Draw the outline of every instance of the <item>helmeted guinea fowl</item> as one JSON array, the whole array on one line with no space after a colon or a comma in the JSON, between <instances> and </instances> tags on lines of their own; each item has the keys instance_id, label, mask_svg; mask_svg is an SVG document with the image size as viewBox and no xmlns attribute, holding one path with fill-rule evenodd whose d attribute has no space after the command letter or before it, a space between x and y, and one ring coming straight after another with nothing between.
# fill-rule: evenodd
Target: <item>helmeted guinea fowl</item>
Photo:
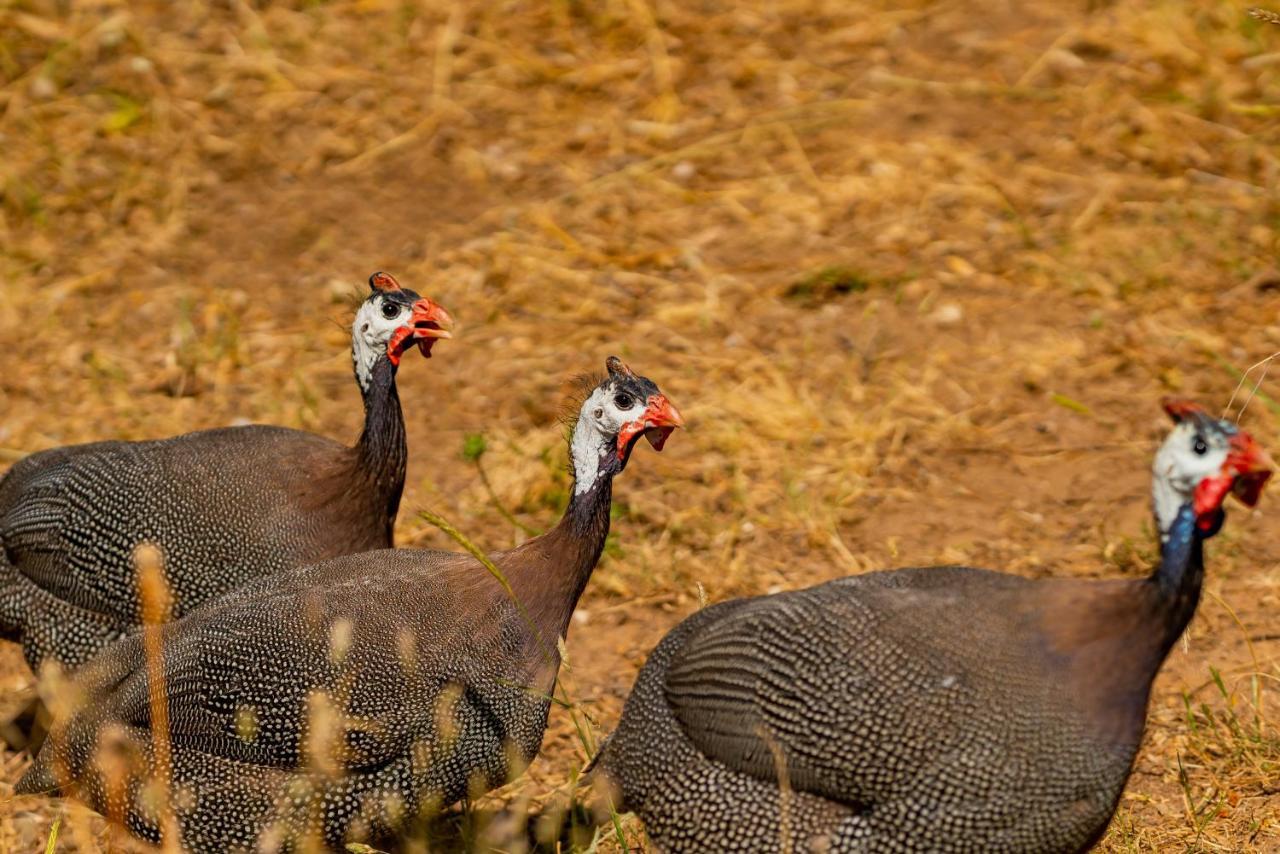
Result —
<instances>
[{"instance_id":1,"label":"helmeted guinea fowl","mask_svg":"<svg viewBox=\"0 0 1280 854\"><path fill-rule=\"evenodd\" d=\"M1141 739L1151 681L1196 609L1203 577L1202 542L1222 524L1221 501L1230 490L1251 506L1259 496L1271 462L1248 435L1184 402L1165 405L1177 424L1155 458L1153 496L1163 546L1160 565L1147 580L1035 580L959 566L874 572L793 592L725 602L699 611L672 630L648 658L618 724L596 761L621 809L640 814L651 839L665 852L765 851L858 852L1075 852L1096 843L1113 814Z\"/></svg>"},{"instance_id":2,"label":"helmeted guinea fowl","mask_svg":"<svg viewBox=\"0 0 1280 854\"><path fill-rule=\"evenodd\" d=\"M659 449L682 418L655 385L611 357L608 372L584 400L570 437L574 487L565 515L554 529L492 559L510 585L510 593L470 555L427 550L385 550L350 556L254 582L162 628L163 672L167 694L174 801L182 844L200 851L267 847L314 833L336 847L346 838L388 832L401 823L507 781L537 755L559 666L557 647L603 548L609 528L613 478L623 470L641 434ZM86 705L66 723L58 725L18 789L27 792L46 790L65 780L101 812L124 820L134 833L154 840L160 832L137 782L156 766L149 731L151 707L143 637L134 635L107 649L79 674ZM137 754L140 771L126 786L111 771L115 761L95 761L101 738L126 747L105 749L108 757Z\"/></svg>"},{"instance_id":3,"label":"helmeted guinea fowl","mask_svg":"<svg viewBox=\"0 0 1280 854\"><path fill-rule=\"evenodd\" d=\"M142 542L161 549L176 616L254 577L340 555L390 546L405 474L407 450L395 375L402 354L416 342L425 356L438 338L449 337L450 316L440 305L400 286L392 276L379 272L370 277L371 294L358 309L353 327L352 360L365 405L365 429L353 448L304 431L258 425L213 429L161 440L134 442L110 441L51 449L21 459L0 480L0 637L20 642L33 670L49 658L72 668L141 623L133 553Z\"/></svg>"}]
</instances>

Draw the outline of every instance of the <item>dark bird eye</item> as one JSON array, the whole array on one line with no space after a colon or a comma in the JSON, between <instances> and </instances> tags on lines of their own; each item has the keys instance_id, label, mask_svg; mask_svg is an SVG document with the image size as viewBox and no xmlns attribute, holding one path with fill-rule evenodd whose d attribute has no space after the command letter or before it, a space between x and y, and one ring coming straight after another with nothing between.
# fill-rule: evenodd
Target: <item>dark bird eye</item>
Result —
<instances>
[{"instance_id":1,"label":"dark bird eye","mask_svg":"<svg viewBox=\"0 0 1280 854\"><path fill-rule=\"evenodd\" d=\"M615 396L614 401L616 407L622 410L629 410L634 404L634 400L631 395L624 393L620 393Z\"/></svg>"},{"instance_id":2,"label":"dark bird eye","mask_svg":"<svg viewBox=\"0 0 1280 854\"><path fill-rule=\"evenodd\" d=\"M1192 448L1195 454L1200 455L1207 453L1208 447L1203 437L1197 435L1194 439Z\"/></svg>"},{"instance_id":3,"label":"dark bird eye","mask_svg":"<svg viewBox=\"0 0 1280 854\"><path fill-rule=\"evenodd\" d=\"M384 318L389 319L393 319L400 314L401 308L398 304L387 301L383 301L381 309Z\"/></svg>"}]
</instances>

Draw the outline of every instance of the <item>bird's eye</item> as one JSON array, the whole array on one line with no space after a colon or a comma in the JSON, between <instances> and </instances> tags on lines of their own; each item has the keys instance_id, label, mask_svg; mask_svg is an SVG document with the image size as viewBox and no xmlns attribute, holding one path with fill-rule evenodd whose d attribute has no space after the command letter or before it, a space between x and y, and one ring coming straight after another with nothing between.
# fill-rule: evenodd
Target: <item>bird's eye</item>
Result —
<instances>
[{"instance_id":1,"label":"bird's eye","mask_svg":"<svg viewBox=\"0 0 1280 854\"><path fill-rule=\"evenodd\" d=\"M393 319L399 315L402 307L395 303L387 301L382 302L381 310L385 319Z\"/></svg>"},{"instance_id":2,"label":"bird's eye","mask_svg":"<svg viewBox=\"0 0 1280 854\"><path fill-rule=\"evenodd\" d=\"M634 398L630 395L626 393L620 393L615 396L614 401L615 406L621 410L629 410L634 404Z\"/></svg>"},{"instance_id":3,"label":"bird's eye","mask_svg":"<svg viewBox=\"0 0 1280 854\"><path fill-rule=\"evenodd\" d=\"M1208 447L1203 437L1197 435L1194 439L1192 447L1195 454L1201 456L1207 453Z\"/></svg>"}]
</instances>

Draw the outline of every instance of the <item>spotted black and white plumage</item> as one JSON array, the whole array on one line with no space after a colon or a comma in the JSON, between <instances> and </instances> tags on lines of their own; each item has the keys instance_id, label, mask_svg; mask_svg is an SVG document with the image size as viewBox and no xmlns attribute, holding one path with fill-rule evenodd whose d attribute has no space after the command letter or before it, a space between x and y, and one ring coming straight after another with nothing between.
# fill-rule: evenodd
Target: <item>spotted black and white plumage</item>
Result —
<instances>
[{"instance_id":1,"label":"spotted black and white plumage","mask_svg":"<svg viewBox=\"0 0 1280 854\"><path fill-rule=\"evenodd\" d=\"M592 488L574 492L561 523L547 533L493 557L521 605L470 555L418 550L382 550L343 557L252 582L161 629L176 811L182 844L199 851L255 850L310 836L330 846L395 830L404 822L506 782L532 760L540 746L559 663L557 646L608 536L612 484L642 434L658 445L681 419L655 385L611 359L611 373L587 395L572 433L573 458L579 467L592 454ZM108 648L80 673L77 685L87 701L70 720L58 723L19 790L44 791L73 780L82 797L144 838L156 840L160 831L137 787L156 765L149 732L152 716L144 637L135 634ZM128 787L112 787L110 756L135 756L137 771Z\"/></svg>"},{"instance_id":2,"label":"spotted black and white plumage","mask_svg":"<svg viewBox=\"0 0 1280 854\"><path fill-rule=\"evenodd\" d=\"M178 615L252 578L339 555L389 546L403 483L407 453L392 356L387 343L400 327L405 343L418 343L413 318L425 316L426 301L410 290L374 285L353 326L353 356L367 414L364 432L354 449L303 431L258 425L210 430L157 441L105 442L52 449L21 459L0 480L0 637L19 642L33 670L50 658L74 669L99 649L135 628L140 621L133 556L141 542L159 546Z\"/></svg>"},{"instance_id":3,"label":"spotted black and white plumage","mask_svg":"<svg viewBox=\"0 0 1280 854\"><path fill-rule=\"evenodd\" d=\"M665 852L1065 852L1085 851L1105 832L1140 743L1151 680L1194 612L1203 576L1201 543L1221 525L1221 507L1192 500L1207 479L1225 477L1224 487L1252 477L1254 501L1266 477L1265 456L1231 425L1199 417L1182 419L1157 459L1154 495L1163 533L1162 562L1151 578L1140 581L1031 580L967 567L923 568L871 573L793 592L723 603L703 610L678 625L649 657L626 704L621 721L596 761L621 809L639 812L651 839ZM1169 490L1181 497L1175 514L1163 510ZM1222 451L1211 469L1200 462L1215 449Z\"/></svg>"},{"instance_id":4,"label":"spotted black and white plumage","mask_svg":"<svg viewBox=\"0 0 1280 854\"><path fill-rule=\"evenodd\" d=\"M416 810L422 802L455 803L473 783L482 791L505 782L536 755L546 721L553 663L526 651L527 633L518 613L479 564L450 553L382 550L341 558L252 585L164 627L164 667L178 807L182 846L196 851L257 850L260 837L291 839L322 832L336 846L350 830L357 838L396 827L397 811ZM110 802L109 785L94 763L95 753L115 737L151 768L149 681L142 637L134 635L109 648L85 669L79 684L90 701L68 729L55 732L40 761L64 764L90 803L105 814L124 816L131 832L158 842L159 827L138 804L137 779L132 780L128 804ZM309 734L326 715L319 703L336 713L332 734L309 751ZM486 605L453 621L461 597L484 598ZM56 768L45 778L29 777L26 788L45 788L57 780ZM316 753L332 757L332 774Z\"/></svg>"}]
</instances>

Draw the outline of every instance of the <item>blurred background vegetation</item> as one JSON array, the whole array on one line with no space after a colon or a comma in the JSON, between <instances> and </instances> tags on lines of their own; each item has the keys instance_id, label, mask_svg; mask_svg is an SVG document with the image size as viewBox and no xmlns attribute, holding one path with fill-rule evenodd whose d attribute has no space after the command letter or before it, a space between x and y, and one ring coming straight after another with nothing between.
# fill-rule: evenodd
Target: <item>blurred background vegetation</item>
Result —
<instances>
[{"instance_id":1,"label":"blurred background vegetation","mask_svg":"<svg viewBox=\"0 0 1280 854\"><path fill-rule=\"evenodd\" d=\"M882 566L961 560L1036 576L1141 574L1154 556L1146 495L1150 454L1163 426L1157 398L1178 392L1224 407L1243 369L1280 348L1280 30L1233 2L858 0L514 2L95 2L0 0L0 463L54 445L104 438L144 438L255 420L353 438L361 418L349 362L350 297L377 268L447 305L461 326L428 363L409 357L400 375L412 453L399 541L450 547L413 509L437 509L491 549L551 525L566 500L566 456L556 415L569 378L616 352L663 387L690 422L660 456L640 448L618 489L614 539L574 622L566 681L596 732L608 732L647 649L701 601L788 588ZM1203 609L1156 686L1149 737L1104 851L1271 851L1280 849L1280 631L1280 521L1267 502L1254 514L1238 509L1212 550ZM554 710L543 756L521 780L480 804L510 817L560 808L585 757L568 715ZM59 849L96 850L107 843L102 823L55 801L0 796L0 849L41 849L54 816L67 814ZM1242 419L1274 451L1280 419L1278 369ZM0 650L0 704L16 703L32 684L14 648ZM3 754L3 779L16 781L27 758Z\"/></svg>"}]
</instances>

